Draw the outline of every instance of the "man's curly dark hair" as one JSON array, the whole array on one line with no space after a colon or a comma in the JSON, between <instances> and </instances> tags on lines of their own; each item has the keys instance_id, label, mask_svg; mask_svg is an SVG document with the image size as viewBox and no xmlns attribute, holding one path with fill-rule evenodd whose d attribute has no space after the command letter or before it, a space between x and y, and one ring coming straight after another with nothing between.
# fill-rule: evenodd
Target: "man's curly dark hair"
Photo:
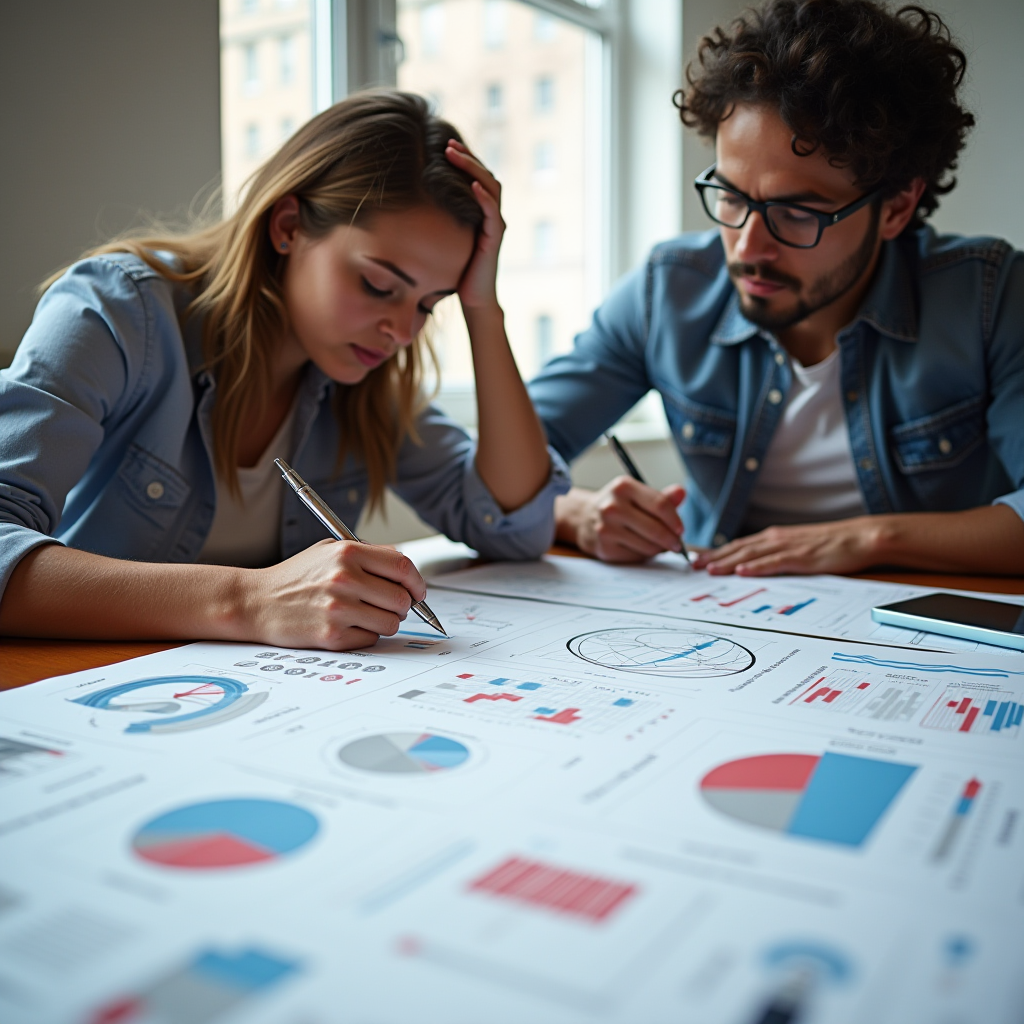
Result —
<instances>
[{"instance_id":1,"label":"man's curly dark hair","mask_svg":"<svg viewBox=\"0 0 1024 1024\"><path fill-rule=\"evenodd\" d=\"M919 176L927 182L913 224L919 225L957 183L951 173L975 118L959 101L958 92L966 70L966 57L939 16L918 6L906 6L893 13L870 0L768 0L760 8L748 10L726 29L720 27L700 41L697 59L686 68L687 87L675 94L682 122L712 140L737 103L762 103L774 106L794 134L792 148L799 156L822 150L836 166L849 168L864 191L880 188L884 197L894 196Z\"/></svg>"}]
</instances>

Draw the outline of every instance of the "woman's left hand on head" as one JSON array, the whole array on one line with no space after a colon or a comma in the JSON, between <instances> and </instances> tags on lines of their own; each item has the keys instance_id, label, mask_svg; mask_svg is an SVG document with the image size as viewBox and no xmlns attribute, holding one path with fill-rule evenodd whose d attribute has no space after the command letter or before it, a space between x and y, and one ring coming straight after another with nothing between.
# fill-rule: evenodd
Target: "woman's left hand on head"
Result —
<instances>
[{"instance_id":1,"label":"woman's left hand on head","mask_svg":"<svg viewBox=\"0 0 1024 1024\"><path fill-rule=\"evenodd\" d=\"M496 288L497 261L501 242L506 225L500 211L501 186L494 176L464 144L455 140L450 140L446 149L446 156L452 164L473 177L472 189L484 213L484 221L478 235L474 252L463 274L457 293L464 308L481 308L497 304Z\"/></svg>"}]
</instances>

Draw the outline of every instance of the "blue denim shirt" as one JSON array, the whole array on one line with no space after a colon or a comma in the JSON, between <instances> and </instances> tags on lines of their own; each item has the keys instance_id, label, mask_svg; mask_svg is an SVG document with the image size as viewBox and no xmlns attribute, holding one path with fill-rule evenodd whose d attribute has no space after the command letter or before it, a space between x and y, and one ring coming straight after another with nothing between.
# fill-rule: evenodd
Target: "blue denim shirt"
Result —
<instances>
[{"instance_id":1,"label":"blue denim shirt","mask_svg":"<svg viewBox=\"0 0 1024 1024\"><path fill-rule=\"evenodd\" d=\"M839 335L842 393L857 479L870 513L962 510L998 501L1024 516L1024 260L1003 240L939 236L926 227L884 245L879 267L858 316ZM673 437L690 477L682 513L688 539L699 545L720 545L740 534L758 472L781 416L793 375L788 354L774 336L743 317L717 232L685 235L655 248L646 264L620 282L568 354L551 360L529 387L553 447L568 461L576 457L653 388L660 393Z\"/></svg>"},{"instance_id":2,"label":"blue denim shirt","mask_svg":"<svg viewBox=\"0 0 1024 1024\"><path fill-rule=\"evenodd\" d=\"M181 318L190 296L135 256L117 255L87 259L73 266L43 297L11 367L0 376L0 595L18 561L37 545L54 541L115 558L173 562L196 561L216 511L210 421L215 395L213 376L201 368L201 324L193 317L182 332ZM493 558L529 558L541 555L554 539L553 498L569 489L568 473L556 453L548 484L526 505L508 514L501 510L474 469L475 445L463 430L430 406L417 422L422 446L407 440L400 450L394 489L431 526ZM294 450L285 456L346 522L355 525L368 495L364 466L351 457L336 471L340 430L331 403L336 384L309 363L297 399ZM282 557L287 557L328 535L318 521L285 489L280 535Z\"/></svg>"}]
</instances>

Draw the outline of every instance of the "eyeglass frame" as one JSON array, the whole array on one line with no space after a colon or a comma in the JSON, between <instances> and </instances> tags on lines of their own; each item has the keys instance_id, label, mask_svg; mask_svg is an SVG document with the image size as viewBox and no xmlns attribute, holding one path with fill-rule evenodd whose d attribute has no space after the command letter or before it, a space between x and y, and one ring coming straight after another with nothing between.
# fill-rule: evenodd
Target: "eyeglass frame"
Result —
<instances>
[{"instance_id":1,"label":"eyeglass frame","mask_svg":"<svg viewBox=\"0 0 1024 1024\"><path fill-rule=\"evenodd\" d=\"M716 223L727 228L739 230L745 226L752 211L759 213L771 235L782 244L799 249L809 249L818 246L825 229L843 220L857 212L880 195L881 189L875 189L832 213L825 213L800 204L774 200L762 201L754 200L735 188L709 180L717 169L717 161L694 179L694 185L700 195L705 213ZM775 231L767 214L770 207L782 207L798 210L815 218L818 225L817 235L814 242L806 246L786 240ZM726 224L713 215L708 208L706 193L710 190L725 191L737 195L747 203L746 214L738 225Z\"/></svg>"}]
</instances>

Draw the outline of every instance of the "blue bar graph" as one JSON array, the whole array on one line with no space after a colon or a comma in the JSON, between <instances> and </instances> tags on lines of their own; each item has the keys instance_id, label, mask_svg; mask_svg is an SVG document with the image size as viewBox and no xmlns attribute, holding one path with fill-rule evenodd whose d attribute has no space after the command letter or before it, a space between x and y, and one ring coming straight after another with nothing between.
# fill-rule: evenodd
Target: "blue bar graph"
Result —
<instances>
[{"instance_id":1,"label":"blue bar graph","mask_svg":"<svg viewBox=\"0 0 1024 1024\"><path fill-rule=\"evenodd\" d=\"M861 846L897 795L917 769L912 765L857 757L827 752L821 758L805 790L796 812L787 829L790 834L854 846Z\"/></svg>"},{"instance_id":2,"label":"blue bar graph","mask_svg":"<svg viewBox=\"0 0 1024 1024\"><path fill-rule=\"evenodd\" d=\"M800 603L794 604L779 610L779 614L788 616L796 613L813 603L818 599L816 598L810 598Z\"/></svg>"},{"instance_id":3,"label":"blue bar graph","mask_svg":"<svg viewBox=\"0 0 1024 1024\"><path fill-rule=\"evenodd\" d=\"M767 604L759 607L755 609L753 609L753 613L756 614L764 612L770 610L771 606Z\"/></svg>"}]
</instances>

